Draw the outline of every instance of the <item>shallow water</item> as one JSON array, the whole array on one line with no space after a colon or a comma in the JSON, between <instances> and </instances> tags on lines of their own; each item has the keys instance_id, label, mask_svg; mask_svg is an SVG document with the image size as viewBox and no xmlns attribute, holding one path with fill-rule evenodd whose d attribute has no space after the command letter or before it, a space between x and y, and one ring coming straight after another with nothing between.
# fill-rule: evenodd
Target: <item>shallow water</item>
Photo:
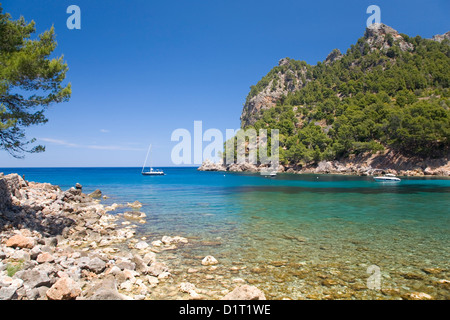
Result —
<instances>
[{"instance_id":1,"label":"shallow water","mask_svg":"<svg viewBox=\"0 0 450 320\"><path fill-rule=\"evenodd\" d=\"M192 168L164 168L167 176L142 176L137 168L24 168L20 169L0 169L3 173L18 172L28 180L57 184L66 189L78 182L83 185L83 191L88 193L97 188L110 197L104 204L132 202L138 200L145 205L140 209L147 214L147 223L138 227L139 236L147 236L148 241L159 239L164 235L172 236L179 235L189 238L189 243L175 250L164 251L160 254L172 267L174 278L157 287L152 294L154 298L182 298L189 297L177 291L174 285L184 279L204 290L205 297L217 298L243 281L254 284L265 292L268 298L277 299L287 298L292 299L390 299L402 297L411 292L425 292L438 299L450 299L448 280L449 271L450 209L450 178L403 178L400 183L378 183L367 177L320 175L298 175L280 174L275 178L267 178L257 174L206 172L198 172ZM367 288L367 280L372 275L366 271L373 264L381 271L381 291ZM200 263L205 255L212 255L220 261L217 270L211 271ZM424 272L423 268L434 268L436 273ZM194 273L186 273L188 268L199 269Z\"/></svg>"}]
</instances>

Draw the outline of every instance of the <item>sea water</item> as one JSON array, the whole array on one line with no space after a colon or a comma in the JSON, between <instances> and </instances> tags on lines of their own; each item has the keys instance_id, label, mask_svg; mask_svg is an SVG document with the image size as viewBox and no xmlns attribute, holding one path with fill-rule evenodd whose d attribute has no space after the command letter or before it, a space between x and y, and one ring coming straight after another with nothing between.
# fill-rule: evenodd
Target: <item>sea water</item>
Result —
<instances>
[{"instance_id":1,"label":"sea water","mask_svg":"<svg viewBox=\"0 0 450 320\"><path fill-rule=\"evenodd\" d=\"M449 299L450 178L403 178L400 183L379 183L369 177L307 174L309 175L282 174L269 178L258 174L213 172L200 172L193 168L163 168L166 176L142 176L139 168L16 168L0 170L6 174L12 172L24 175L27 180L57 184L64 190L78 183L83 184L83 192L88 193L98 188L110 198L102 201L106 204L140 201L144 206L139 210L147 214L146 223L138 226L138 235L150 241L177 235L190 239L187 245L160 253L170 266L174 277L166 286L160 285L152 293L154 298L187 298L169 284L184 280L196 284L207 298L217 298L241 283L250 283L263 290L270 299L389 299L404 298L413 292L423 292L439 299ZM215 271L201 266L201 259L208 254L220 261ZM373 275L380 277L380 286L373 288L367 283ZM375 275L371 270L379 270ZM116 211L131 210L127 208Z\"/></svg>"}]
</instances>

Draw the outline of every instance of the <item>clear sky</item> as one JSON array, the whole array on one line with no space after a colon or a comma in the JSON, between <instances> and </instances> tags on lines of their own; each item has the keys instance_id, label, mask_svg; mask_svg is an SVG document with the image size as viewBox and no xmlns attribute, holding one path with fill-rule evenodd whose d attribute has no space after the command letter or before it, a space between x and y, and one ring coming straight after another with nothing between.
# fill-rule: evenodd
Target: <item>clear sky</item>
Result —
<instances>
[{"instance_id":1,"label":"clear sky","mask_svg":"<svg viewBox=\"0 0 450 320\"><path fill-rule=\"evenodd\" d=\"M0 151L0 167L141 166L144 161L149 143L152 143L152 165L157 166L171 166L171 150L177 144L169 139L176 128L185 128L192 132L195 120L203 121L203 129L216 128L222 131L239 128L242 107L251 85L255 84L284 56L314 64L325 59L332 49L337 48L344 52L364 34L367 19L366 8L373 3L381 8L381 22L411 36L420 35L427 38L450 31L450 0L412 1L327 1L206 0L202 1L102 0L1 0L4 10L16 19L23 15L27 21L35 20L38 34L54 25L59 43L54 56L63 55L70 68L66 80L72 84L72 96L69 102L55 105L46 112L48 124L27 128L27 136L37 138L40 143L46 145L46 153L25 155L25 159L15 159L4 151ZM65 12L69 5L78 5L81 10L81 30L69 30L65 23L70 15Z\"/></svg>"}]
</instances>

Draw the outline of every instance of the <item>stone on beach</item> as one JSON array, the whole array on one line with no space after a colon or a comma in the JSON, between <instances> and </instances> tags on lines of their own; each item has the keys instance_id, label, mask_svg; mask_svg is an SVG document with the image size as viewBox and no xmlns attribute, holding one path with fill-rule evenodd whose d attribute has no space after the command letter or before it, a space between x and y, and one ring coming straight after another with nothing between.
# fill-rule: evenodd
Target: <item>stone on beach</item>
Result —
<instances>
[{"instance_id":1,"label":"stone on beach","mask_svg":"<svg viewBox=\"0 0 450 320\"><path fill-rule=\"evenodd\" d=\"M142 212L136 211L128 211L124 213L124 218L131 219L138 219L145 218L146 216L146 214Z\"/></svg>"},{"instance_id":2,"label":"stone on beach","mask_svg":"<svg viewBox=\"0 0 450 320\"><path fill-rule=\"evenodd\" d=\"M266 298L263 292L256 287L255 286L245 285L241 285L233 290L233 291L224 296L221 300L266 300Z\"/></svg>"},{"instance_id":3,"label":"stone on beach","mask_svg":"<svg viewBox=\"0 0 450 320\"><path fill-rule=\"evenodd\" d=\"M104 261L97 257L96 257L92 259L91 258L86 268L93 272L98 274L104 271L106 267L106 263Z\"/></svg>"},{"instance_id":4,"label":"stone on beach","mask_svg":"<svg viewBox=\"0 0 450 320\"><path fill-rule=\"evenodd\" d=\"M44 253L41 253L37 256L36 261L39 263L53 262L55 259L51 254L47 252L42 252Z\"/></svg>"},{"instance_id":5,"label":"stone on beach","mask_svg":"<svg viewBox=\"0 0 450 320\"><path fill-rule=\"evenodd\" d=\"M144 241L139 241L141 242L136 243L134 247L135 247L135 248L140 250L145 249L149 247L149 244L148 243Z\"/></svg>"},{"instance_id":6,"label":"stone on beach","mask_svg":"<svg viewBox=\"0 0 450 320\"><path fill-rule=\"evenodd\" d=\"M17 234L8 239L6 243L6 246L9 247L28 248L29 249L33 248L35 244L33 239L31 238L26 237L21 234Z\"/></svg>"},{"instance_id":7,"label":"stone on beach","mask_svg":"<svg viewBox=\"0 0 450 320\"><path fill-rule=\"evenodd\" d=\"M414 292L409 294L405 297L408 299L415 300L433 300L433 297L430 295L426 293L422 292Z\"/></svg>"},{"instance_id":8,"label":"stone on beach","mask_svg":"<svg viewBox=\"0 0 450 320\"><path fill-rule=\"evenodd\" d=\"M142 207L142 203L140 203L140 202L136 200L137 201L135 201L132 203L127 203L127 206L133 208L138 209Z\"/></svg>"},{"instance_id":9,"label":"stone on beach","mask_svg":"<svg viewBox=\"0 0 450 320\"><path fill-rule=\"evenodd\" d=\"M207 256L201 261L202 265L207 266L214 265L219 263L218 260L217 260L212 256Z\"/></svg>"},{"instance_id":10,"label":"stone on beach","mask_svg":"<svg viewBox=\"0 0 450 320\"><path fill-rule=\"evenodd\" d=\"M12 300L16 294L17 288L12 286L8 286L10 287L1 287L0 290L0 300Z\"/></svg>"},{"instance_id":11,"label":"stone on beach","mask_svg":"<svg viewBox=\"0 0 450 320\"><path fill-rule=\"evenodd\" d=\"M44 270L41 270L34 269L30 270L20 271L14 276L18 277L24 281L24 285L28 286L31 289L42 286L51 286L52 282L52 280L49 276L48 271Z\"/></svg>"},{"instance_id":12,"label":"stone on beach","mask_svg":"<svg viewBox=\"0 0 450 320\"><path fill-rule=\"evenodd\" d=\"M77 282L72 279L68 277L65 277L58 280L46 293L49 300L71 300L77 298L81 293L81 287Z\"/></svg>"},{"instance_id":13,"label":"stone on beach","mask_svg":"<svg viewBox=\"0 0 450 320\"><path fill-rule=\"evenodd\" d=\"M148 271L149 274L157 277L158 276L164 272L168 272L169 270L169 269L165 263L159 262L154 262L149 266Z\"/></svg>"},{"instance_id":14,"label":"stone on beach","mask_svg":"<svg viewBox=\"0 0 450 320\"><path fill-rule=\"evenodd\" d=\"M161 242L167 245L182 243L188 243L188 241L186 238L179 236L169 237L171 236L163 236L161 240Z\"/></svg>"},{"instance_id":15,"label":"stone on beach","mask_svg":"<svg viewBox=\"0 0 450 320\"><path fill-rule=\"evenodd\" d=\"M96 190L89 194L89 196L95 199L100 198L101 198L102 194L101 190L97 189Z\"/></svg>"}]
</instances>

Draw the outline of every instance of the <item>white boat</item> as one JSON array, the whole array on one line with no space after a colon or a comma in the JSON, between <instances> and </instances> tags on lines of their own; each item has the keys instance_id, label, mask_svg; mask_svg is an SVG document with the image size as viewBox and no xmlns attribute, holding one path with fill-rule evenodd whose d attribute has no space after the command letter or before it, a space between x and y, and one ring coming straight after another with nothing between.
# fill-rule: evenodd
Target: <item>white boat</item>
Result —
<instances>
[{"instance_id":1,"label":"white boat","mask_svg":"<svg viewBox=\"0 0 450 320\"><path fill-rule=\"evenodd\" d=\"M150 168L150 170L146 172L144 171L141 172L143 176L144 175L165 175L165 173L161 170L157 169L159 170L153 170L153 168Z\"/></svg>"},{"instance_id":2,"label":"white boat","mask_svg":"<svg viewBox=\"0 0 450 320\"><path fill-rule=\"evenodd\" d=\"M400 182L401 180L401 179L397 177L393 174L386 174L382 176L374 176L373 179L378 182Z\"/></svg>"},{"instance_id":3,"label":"white boat","mask_svg":"<svg viewBox=\"0 0 450 320\"><path fill-rule=\"evenodd\" d=\"M166 175L165 174L162 170L156 169L158 170L154 170L151 166L149 170L150 171L145 171L145 167L151 148L151 144L150 144L145 161L142 169L141 174L146 176L150 175L153 176L157 175L156 176Z\"/></svg>"}]
</instances>

